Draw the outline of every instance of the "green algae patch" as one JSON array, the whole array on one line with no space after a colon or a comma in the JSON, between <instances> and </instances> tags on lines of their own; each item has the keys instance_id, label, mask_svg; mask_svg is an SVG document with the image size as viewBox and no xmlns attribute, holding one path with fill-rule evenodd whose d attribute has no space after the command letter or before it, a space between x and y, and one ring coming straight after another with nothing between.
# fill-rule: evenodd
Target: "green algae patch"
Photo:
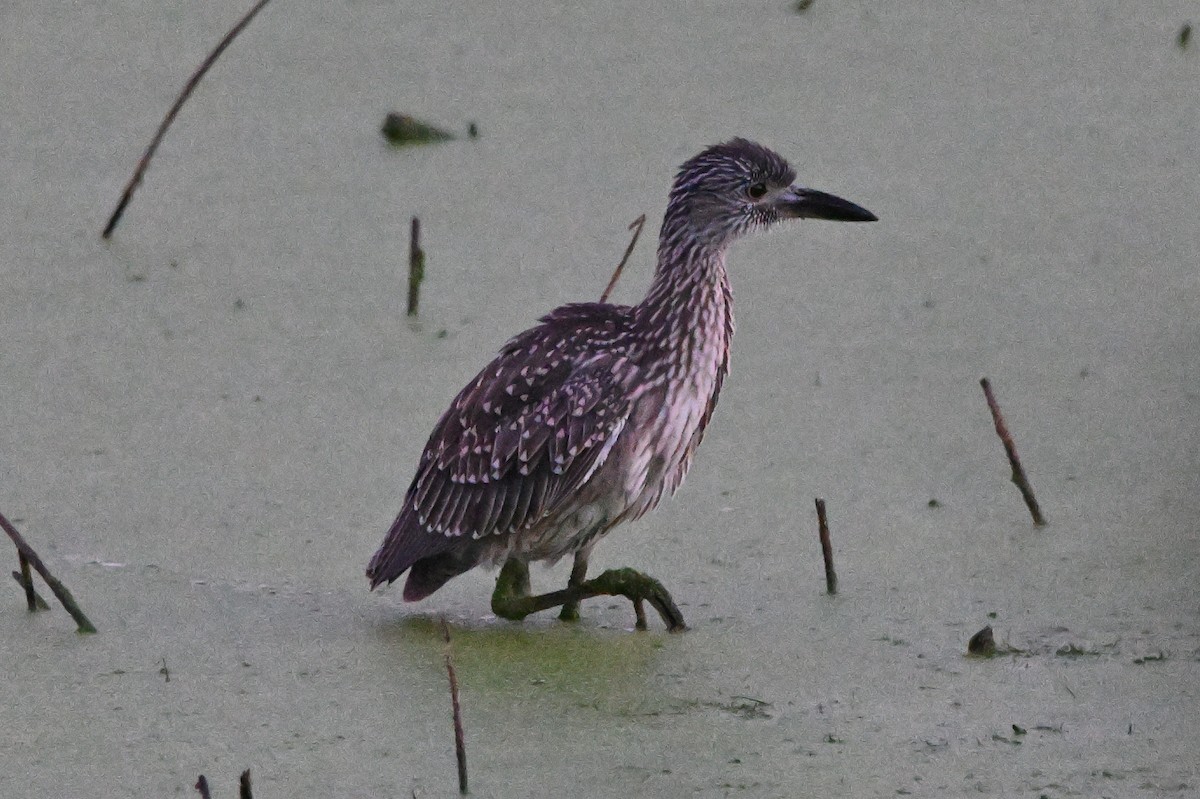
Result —
<instances>
[{"instance_id":1,"label":"green algae patch","mask_svg":"<svg viewBox=\"0 0 1200 799\"><path fill-rule=\"evenodd\" d=\"M511 691L527 687L540 691L606 693L619 684L637 684L654 675L659 652L665 645L665 633L649 634L561 625L521 627L504 622L481 627L464 628L450 623L451 653L463 683L478 691L504 690ZM429 648L432 660L444 648L439 621L428 616L408 619L403 626L410 643Z\"/></svg>"}]
</instances>

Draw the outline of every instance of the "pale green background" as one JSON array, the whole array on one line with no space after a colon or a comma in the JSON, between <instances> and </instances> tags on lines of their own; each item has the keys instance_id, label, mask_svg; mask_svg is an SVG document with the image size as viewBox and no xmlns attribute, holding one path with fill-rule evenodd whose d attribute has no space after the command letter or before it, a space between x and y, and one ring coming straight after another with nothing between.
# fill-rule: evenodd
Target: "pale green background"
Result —
<instances>
[{"instance_id":1,"label":"pale green background","mask_svg":"<svg viewBox=\"0 0 1200 799\"><path fill-rule=\"evenodd\" d=\"M63 611L28 617L15 584L0 595L0 797L186 797L200 772L226 797L249 766L260 797L451 797L457 792L438 616L453 623L474 791L478 797L1185 796L1200 792L1200 543L1198 110L1200 47L1180 51L1174 37L1197 8L1192 2L833 2L795 16L788 2L274 2L226 53L182 112L110 244L98 234L152 132L188 75L249 2L6 3L0 6L0 503L88 609L101 634L78 638ZM643 567L670 586L694 629L684 636L632 633L628 602L589 602L578 630L541 618L511 626L488 615L491 574L472 572L419 606L367 591L362 569L397 509L428 430L449 399L506 338L558 303L598 297L639 213L652 219L614 299L635 302L648 282L657 223L675 166L704 146L735 134L759 139L791 157L804 180L876 211L875 225L799 224L737 247L730 259L740 324L731 379L695 468L676 501L600 545L593 564ZM1052 525L1035 531L1012 485L976 380L990 375ZM376 131L388 109L460 129L477 120L481 139L398 153ZM421 215L429 261L419 325L403 318L408 222ZM843 594L824 596L812 497L828 500ZM986 623L1026 656L964 660L966 639ZM562 568L533 574L542 589L566 579ZM1069 644L1094 654L1072 659L1054 654Z\"/></svg>"}]
</instances>

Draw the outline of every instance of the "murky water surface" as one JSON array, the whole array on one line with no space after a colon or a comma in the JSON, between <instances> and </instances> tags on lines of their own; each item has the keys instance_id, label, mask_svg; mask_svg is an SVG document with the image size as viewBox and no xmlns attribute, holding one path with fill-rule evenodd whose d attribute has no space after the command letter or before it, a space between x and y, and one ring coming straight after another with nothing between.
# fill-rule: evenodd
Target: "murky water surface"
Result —
<instances>
[{"instance_id":1,"label":"murky water surface","mask_svg":"<svg viewBox=\"0 0 1200 799\"><path fill-rule=\"evenodd\" d=\"M250 767L259 796L455 796L453 745L439 618L448 618L464 707L472 791L477 796L1185 796L1199 793L1200 595L1200 401L1195 130L1200 52L1176 46L1190 4L851 4L818 1L801 16L784 3L525 3L516 8L411 3L269 6L219 62L178 118L111 243L97 235L147 140L189 72L245 8L238 3L121 3L85 8L12 1L0 10L0 91L6 198L0 209L0 502L102 629L80 638L62 611L28 616L14 585L0 614L0 796L189 796L201 772L224 797ZM627 602L591 601L576 628L543 617L508 625L488 615L491 574L471 573L416 607L367 590L361 571L396 509L428 430L450 397L506 338L558 303L598 297L639 213L658 219L675 166L705 145L735 134L760 139L790 156L806 182L863 204L882 217L874 226L804 223L740 245L731 256L739 325L732 377L695 468L675 501L599 546L594 565L643 567L674 590L693 631L634 633ZM1013 486L976 381L990 376L1051 524L1034 529ZM376 130L391 109L460 131L477 122L480 139L394 152ZM422 217L429 266L419 323L403 318L408 222ZM812 499L828 501L842 593L825 596ZM635 302L651 274L652 223L614 298ZM966 640L989 623L1004 654L988 661L965 658ZM533 577L546 590L566 580L563 565Z\"/></svg>"}]
</instances>

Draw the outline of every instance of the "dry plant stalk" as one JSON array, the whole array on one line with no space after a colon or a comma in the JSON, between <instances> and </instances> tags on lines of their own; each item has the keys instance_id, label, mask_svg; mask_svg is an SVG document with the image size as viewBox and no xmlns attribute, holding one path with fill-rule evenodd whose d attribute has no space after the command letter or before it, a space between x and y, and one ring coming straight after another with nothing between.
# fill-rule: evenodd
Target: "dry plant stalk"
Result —
<instances>
[{"instance_id":1,"label":"dry plant stalk","mask_svg":"<svg viewBox=\"0 0 1200 799\"><path fill-rule=\"evenodd\" d=\"M1 512L0 515L0 525L13 541L20 555L36 570L75 621L79 633L95 633L97 630L80 608L67 588L51 574L40 558L19 532ZM28 587L33 582L31 577L25 582L23 574L18 580Z\"/></svg>"},{"instance_id":2,"label":"dry plant stalk","mask_svg":"<svg viewBox=\"0 0 1200 799\"><path fill-rule=\"evenodd\" d=\"M40 609L48 609L43 599L39 602L40 598L37 593L33 584L30 563L24 552L18 551L19 559L19 572L15 572L14 576L24 589L26 595L28 611L35 612Z\"/></svg>"},{"instance_id":3,"label":"dry plant stalk","mask_svg":"<svg viewBox=\"0 0 1200 799\"><path fill-rule=\"evenodd\" d=\"M28 569L28 560L19 554L19 558L22 560L21 569L12 571L11 576L26 593L27 605L32 592L33 606L28 609L32 612L50 610L50 606L37 592L34 587L31 574Z\"/></svg>"},{"instance_id":4,"label":"dry plant stalk","mask_svg":"<svg viewBox=\"0 0 1200 799\"><path fill-rule=\"evenodd\" d=\"M827 521L825 503L823 499L817 498L815 502L819 527L819 537L822 550L827 588L827 594L837 594L837 576L834 569L831 539Z\"/></svg>"},{"instance_id":5,"label":"dry plant stalk","mask_svg":"<svg viewBox=\"0 0 1200 799\"><path fill-rule=\"evenodd\" d=\"M990 381L986 377L981 379L980 383L993 419L996 432L1003 444L1012 470L1011 480L1018 488L1031 514L1035 526L1044 526L1046 522L1016 452L1015 443L1008 430L991 388Z\"/></svg>"},{"instance_id":6,"label":"dry plant stalk","mask_svg":"<svg viewBox=\"0 0 1200 799\"><path fill-rule=\"evenodd\" d=\"M239 799L253 799L253 797L250 774L250 769L243 771L239 778ZM203 799L212 799L210 790L207 779L204 775L199 775L198 779L193 787L195 788Z\"/></svg>"},{"instance_id":7,"label":"dry plant stalk","mask_svg":"<svg viewBox=\"0 0 1200 799\"><path fill-rule=\"evenodd\" d=\"M444 659L448 677L451 696L458 780L460 794L465 795L469 793L464 730L462 720L458 683L450 647L450 634L447 622L443 616L441 623L443 636L446 646Z\"/></svg>"},{"instance_id":8,"label":"dry plant stalk","mask_svg":"<svg viewBox=\"0 0 1200 799\"><path fill-rule=\"evenodd\" d=\"M150 162L158 147L176 116L199 82L221 54L270 0L259 0L226 35L191 76L160 124L158 130L143 154L132 176L126 185L118 204L102 233L104 239L110 238L134 192L141 182Z\"/></svg>"},{"instance_id":9,"label":"dry plant stalk","mask_svg":"<svg viewBox=\"0 0 1200 799\"><path fill-rule=\"evenodd\" d=\"M634 231L630 242L601 296L600 303L606 303L611 292L618 281L629 258L634 249L646 221L646 217L643 213L629 225L628 229Z\"/></svg>"},{"instance_id":10,"label":"dry plant stalk","mask_svg":"<svg viewBox=\"0 0 1200 799\"><path fill-rule=\"evenodd\" d=\"M409 270L407 308L407 315L411 317L417 315L419 302L419 291L420 285L424 278L425 254L419 243L420 237L420 221L418 217L414 216L411 221Z\"/></svg>"}]
</instances>

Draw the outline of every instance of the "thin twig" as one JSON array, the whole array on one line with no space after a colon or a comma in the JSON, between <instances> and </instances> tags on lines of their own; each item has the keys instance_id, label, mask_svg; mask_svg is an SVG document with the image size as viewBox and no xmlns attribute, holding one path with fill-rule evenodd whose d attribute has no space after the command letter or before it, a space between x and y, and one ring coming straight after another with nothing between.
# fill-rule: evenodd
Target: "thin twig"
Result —
<instances>
[{"instance_id":1,"label":"thin twig","mask_svg":"<svg viewBox=\"0 0 1200 799\"><path fill-rule=\"evenodd\" d=\"M979 380L994 422L996 432L1003 444L1012 470L1011 480L1018 488L1031 514L1035 526L1044 526L1046 523L1017 454L1014 441L1008 430L991 388L990 382L986 377Z\"/></svg>"},{"instance_id":2,"label":"thin twig","mask_svg":"<svg viewBox=\"0 0 1200 799\"><path fill-rule=\"evenodd\" d=\"M643 213L629 225L628 229L634 231L633 236L600 299L600 303L606 303L611 292L618 281L629 258L637 242L646 221L646 217Z\"/></svg>"},{"instance_id":3,"label":"thin twig","mask_svg":"<svg viewBox=\"0 0 1200 799\"><path fill-rule=\"evenodd\" d=\"M37 554L5 516L0 512L0 525L13 541L19 552L40 575L77 624L79 633L95 633L96 629L76 603L69 590L50 573Z\"/></svg>"},{"instance_id":4,"label":"thin twig","mask_svg":"<svg viewBox=\"0 0 1200 799\"><path fill-rule=\"evenodd\" d=\"M134 192L142 180L151 159L182 106L190 96L198 83L222 53L270 0L259 0L226 35L192 75L163 119L154 137L146 149L132 177L126 185L118 205L110 217L101 237L106 239L110 238Z\"/></svg>"},{"instance_id":5,"label":"thin twig","mask_svg":"<svg viewBox=\"0 0 1200 799\"><path fill-rule=\"evenodd\" d=\"M37 595L33 584L30 565L28 559L23 552L19 552L19 561L20 573L19 582L24 586L27 602L27 607L30 612L35 612L38 610Z\"/></svg>"},{"instance_id":6,"label":"thin twig","mask_svg":"<svg viewBox=\"0 0 1200 799\"><path fill-rule=\"evenodd\" d=\"M819 526L819 536L823 557L827 588L827 594L837 594L837 576L834 569L832 549L830 534L827 522L825 503L823 499L817 498L815 502Z\"/></svg>"},{"instance_id":7,"label":"thin twig","mask_svg":"<svg viewBox=\"0 0 1200 799\"><path fill-rule=\"evenodd\" d=\"M13 578L24 590L28 591L32 586L32 576L23 575L21 571L15 570L10 573ZM34 589L33 593L35 605L31 610L50 610L48 603Z\"/></svg>"},{"instance_id":8,"label":"thin twig","mask_svg":"<svg viewBox=\"0 0 1200 799\"><path fill-rule=\"evenodd\" d=\"M414 215L411 222L410 239L409 279L408 283L407 316L414 316L418 314L419 296L419 287L424 278L425 254L420 245L420 219Z\"/></svg>"},{"instance_id":9,"label":"thin twig","mask_svg":"<svg viewBox=\"0 0 1200 799\"><path fill-rule=\"evenodd\" d=\"M250 770L246 769L240 776L239 781L239 795L240 799L253 799L253 795L251 785Z\"/></svg>"},{"instance_id":10,"label":"thin twig","mask_svg":"<svg viewBox=\"0 0 1200 799\"><path fill-rule=\"evenodd\" d=\"M199 793L202 799L211 799L211 795L206 777L203 775L199 775L198 779L194 786L194 787Z\"/></svg>"},{"instance_id":11,"label":"thin twig","mask_svg":"<svg viewBox=\"0 0 1200 799\"><path fill-rule=\"evenodd\" d=\"M469 794L464 730L462 720L458 683L455 669L453 664L450 646L450 634L447 622L443 616L441 622L442 632L446 647L444 658L449 681L452 702L453 720L458 778L460 794L464 795Z\"/></svg>"}]
</instances>

